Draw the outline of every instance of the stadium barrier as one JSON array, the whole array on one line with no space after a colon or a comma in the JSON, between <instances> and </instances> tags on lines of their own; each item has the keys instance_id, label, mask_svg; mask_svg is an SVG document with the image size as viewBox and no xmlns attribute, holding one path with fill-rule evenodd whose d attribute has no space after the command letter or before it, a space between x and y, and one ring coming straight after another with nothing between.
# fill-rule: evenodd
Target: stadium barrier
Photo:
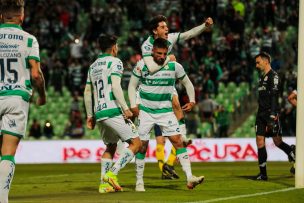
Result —
<instances>
[{"instance_id":1,"label":"stadium barrier","mask_svg":"<svg viewBox=\"0 0 304 203\"><path fill-rule=\"evenodd\" d=\"M21 142L17 150L16 161L18 163L95 163L100 162L100 157L105 149L105 145L99 140L52 140L48 141L25 141ZM257 152L255 138L229 138L215 139L210 138L208 139L194 139L192 145L187 147L190 157L193 162L223 162L246 161L257 161ZM287 156L273 144L272 139L266 139L266 146L268 154L268 161L288 161ZM146 156L146 162L156 162L155 154L156 146L155 140L150 140L148 150ZM285 137L283 140L289 144L295 144L295 137ZM165 149L168 156L172 145L167 141ZM117 159L117 153L114 158Z\"/></svg>"}]
</instances>

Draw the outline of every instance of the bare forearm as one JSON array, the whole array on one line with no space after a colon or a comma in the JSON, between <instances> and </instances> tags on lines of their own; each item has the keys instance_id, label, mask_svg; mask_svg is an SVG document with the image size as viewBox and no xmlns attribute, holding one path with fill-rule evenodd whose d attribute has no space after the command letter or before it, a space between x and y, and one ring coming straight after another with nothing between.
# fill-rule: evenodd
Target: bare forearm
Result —
<instances>
[{"instance_id":1,"label":"bare forearm","mask_svg":"<svg viewBox=\"0 0 304 203\"><path fill-rule=\"evenodd\" d=\"M84 93L84 97L85 107L87 115L87 117L93 117L93 107L92 96L91 87L90 85L86 85Z\"/></svg>"},{"instance_id":2,"label":"bare forearm","mask_svg":"<svg viewBox=\"0 0 304 203\"><path fill-rule=\"evenodd\" d=\"M44 97L46 96L45 93L45 82L43 74L40 69L38 72L38 75L35 77L33 77L33 81L35 89L36 89L40 97Z\"/></svg>"}]
</instances>

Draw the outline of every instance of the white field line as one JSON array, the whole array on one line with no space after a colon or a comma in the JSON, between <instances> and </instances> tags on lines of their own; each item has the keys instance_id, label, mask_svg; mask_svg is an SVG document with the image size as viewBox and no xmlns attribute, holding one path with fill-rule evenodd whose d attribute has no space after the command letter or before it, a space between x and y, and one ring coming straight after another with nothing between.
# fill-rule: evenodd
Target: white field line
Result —
<instances>
[{"instance_id":1,"label":"white field line","mask_svg":"<svg viewBox=\"0 0 304 203\"><path fill-rule=\"evenodd\" d=\"M187 202L190 203L205 203L216 202L230 200L244 198L250 197L261 196L270 194L274 193L285 192L291 191L296 189L298 188L291 187L293 188L288 188L277 190L266 192L255 193L251 194L239 195L227 197L211 199L209 200L194 202Z\"/></svg>"}]
</instances>

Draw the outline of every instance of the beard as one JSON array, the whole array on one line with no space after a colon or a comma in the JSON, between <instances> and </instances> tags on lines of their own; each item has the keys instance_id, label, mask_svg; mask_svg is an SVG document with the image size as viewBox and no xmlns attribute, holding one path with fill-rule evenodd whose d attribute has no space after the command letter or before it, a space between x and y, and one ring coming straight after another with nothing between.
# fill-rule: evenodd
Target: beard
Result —
<instances>
[{"instance_id":1,"label":"beard","mask_svg":"<svg viewBox=\"0 0 304 203\"><path fill-rule=\"evenodd\" d=\"M165 59L159 59L157 60L153 60L159 65L163 65L165 61Z\"/></svg>"}]
</instances>

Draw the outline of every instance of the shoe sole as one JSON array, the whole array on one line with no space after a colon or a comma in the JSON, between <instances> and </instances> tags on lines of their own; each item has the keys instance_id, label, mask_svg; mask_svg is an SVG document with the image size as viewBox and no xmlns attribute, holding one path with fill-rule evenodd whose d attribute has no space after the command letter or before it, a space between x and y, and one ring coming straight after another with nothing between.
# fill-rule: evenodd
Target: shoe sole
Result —
<instances>
[{"instance_id":1,"label":"shoe sole","mask_svg":"<svg viewBox=\"0 0 304 203\"><path fill-rule=\"evenodd\" d=\"M99 188L99 193L103 194L106 193L112 193L117 191L113 188L111 189L102 189L100 190Z\"/></svg>"},{"instance_id":2,"label":"shoe sole","mask_svg":"<svg viewBox=\"0 0 304 203\"><path fill-rule=\"evenodd\" d=\"M145 189L135 189L136 192L145 192Z\"/></svg>"}]
</instances>

